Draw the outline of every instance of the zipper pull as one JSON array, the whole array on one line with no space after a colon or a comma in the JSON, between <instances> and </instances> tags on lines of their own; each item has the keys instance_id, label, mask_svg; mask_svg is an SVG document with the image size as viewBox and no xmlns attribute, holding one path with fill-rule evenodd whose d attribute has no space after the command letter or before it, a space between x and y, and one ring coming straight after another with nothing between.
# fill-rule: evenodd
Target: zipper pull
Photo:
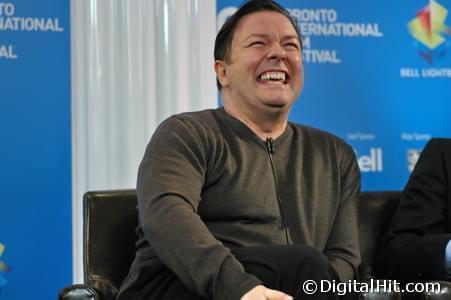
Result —
<instances>
[{"instance_id":1,"label":"zipper pull","mask_svg":"<svg viewBox=\"0 0 451 300\"><path fill-rule=\"evenodd\" d=\"M267 150L269 154L273 154L275 151L274 143L273 139L269 137L269 138L266 139L266 144Z\"/></svg>"}]
</instances>

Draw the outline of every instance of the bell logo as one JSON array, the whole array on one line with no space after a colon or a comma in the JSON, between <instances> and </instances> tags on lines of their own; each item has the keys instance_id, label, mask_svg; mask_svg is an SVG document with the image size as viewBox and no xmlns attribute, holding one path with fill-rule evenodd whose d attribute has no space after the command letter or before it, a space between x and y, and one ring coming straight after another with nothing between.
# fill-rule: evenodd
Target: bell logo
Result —
<instances>
[{"instance_id":1,"label":"bell logo","mask_svg":"<svg viewBox=\"0 0 451 300\"><path fill-rule=\"evenodd\" d=\"M383 153L382 148L370 148L370 152L369 155L363 155L357 158L358 164L361 172L382 172L383 170Z\"/></svg>"}]
</instances>

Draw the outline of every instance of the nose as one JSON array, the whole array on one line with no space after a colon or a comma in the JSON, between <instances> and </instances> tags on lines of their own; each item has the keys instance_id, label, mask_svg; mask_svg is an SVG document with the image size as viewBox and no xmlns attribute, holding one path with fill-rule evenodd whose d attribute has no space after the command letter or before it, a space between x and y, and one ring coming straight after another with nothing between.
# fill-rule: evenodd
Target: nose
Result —
<instances>
[{"instance_id":1,"label":"nose","mask_svg":"<svg viewBox=\"0 0 451 300\"><path fill-rule=\"evenodd\" d=\"M271 59L285 60L286 58L286 53L285 49L278 43L276 42L272 44L269 50L270 50L268 54L268 58Z\"/></svg>"}]
</instances>

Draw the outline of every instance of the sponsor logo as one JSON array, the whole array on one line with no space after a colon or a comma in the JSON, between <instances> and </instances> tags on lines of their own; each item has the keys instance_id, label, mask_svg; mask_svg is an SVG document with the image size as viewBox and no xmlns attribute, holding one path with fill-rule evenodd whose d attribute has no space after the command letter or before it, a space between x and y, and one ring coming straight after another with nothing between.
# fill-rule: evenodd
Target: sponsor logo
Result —
<instances>
[{"instance_id":1,"label":"sponsor logo","mask_svg":"<svg viewBox=\"0 0 451 300\"><path fill-rule=\"evenodd\" d=\"M417 12L416 17L410 20L407 25L409 33L418 42L415 44L418 49L419 53L427 62L431 64L438 59L442 57L446 54L446 49L450 46L445 37L451 33L451 28L445 24L448 12L446 8L436 1L432 0L428 4Z\"/></svg>"},{"instance_id":2,"label":"sponsor logo","mask_svg":"<svg viewBox=\"0 0 451 300\"><path fill-rule=\"evenodd\" d=\"M1 260L0 261L0 295L2 291L4 285L6 285L7 281L4 277L3 274L11 271L11 267ZM2 256L5 249L5 247L1 242L0 245L0 260Z\"/></svg>"},{"instance_id":3,"label":"sponsor logo","mask_svg":"<svg viewBox=\"0 0 451 300\"><path fill-rule=\"evenodd\" d=\"M370 150L369 154L359 156L357 152L356 150L356 152L358 164L361 172L382 172L383 170L383 152L382 148L377 147L379 148L370 148Z\"/></svg>"},{"instance_id":4,"label":"sponsor logo","mask_svg":"<svg viewBox=\"0 0 451 300\"><path fill-rule=\"evenodd\" d=\"M407 165L409 172L412 172L419 158L422 151L422 149L407 149L406 157L407 161Z\"/></svg>"}]
</instances>

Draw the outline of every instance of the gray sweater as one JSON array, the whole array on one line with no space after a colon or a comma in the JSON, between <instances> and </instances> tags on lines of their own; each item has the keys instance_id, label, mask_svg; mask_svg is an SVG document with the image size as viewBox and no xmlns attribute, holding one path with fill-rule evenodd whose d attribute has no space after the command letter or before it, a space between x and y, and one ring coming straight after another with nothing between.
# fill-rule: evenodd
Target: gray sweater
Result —
<instances>
[{"instance_id":1,"label":"gray sweater","mask_svg":"<svg viewBox=\"0 0 451 300\"><path fill-rule=\"evenodd\" d=\"M281 244L308 244L324 254L343 281L354 278L356 269L360 261L356 215L356 202L360 187L360 174L352 148L338 138L319 130L295 124L289 123L284 133L274 141L274 151L270 156L265 142L258 138L249 128L221 109L175 115L163 122L153 135L139 169L137 189L138 194L139 228L138 252L128 278L123 286L131 285L142 276L144 268L161 261L175 273L188 288L209 299L238 299L247 291L261 282L258 278L245 272L240 262L231 254L230 249L249 246Z\"/></svg>"}]
</instances>

